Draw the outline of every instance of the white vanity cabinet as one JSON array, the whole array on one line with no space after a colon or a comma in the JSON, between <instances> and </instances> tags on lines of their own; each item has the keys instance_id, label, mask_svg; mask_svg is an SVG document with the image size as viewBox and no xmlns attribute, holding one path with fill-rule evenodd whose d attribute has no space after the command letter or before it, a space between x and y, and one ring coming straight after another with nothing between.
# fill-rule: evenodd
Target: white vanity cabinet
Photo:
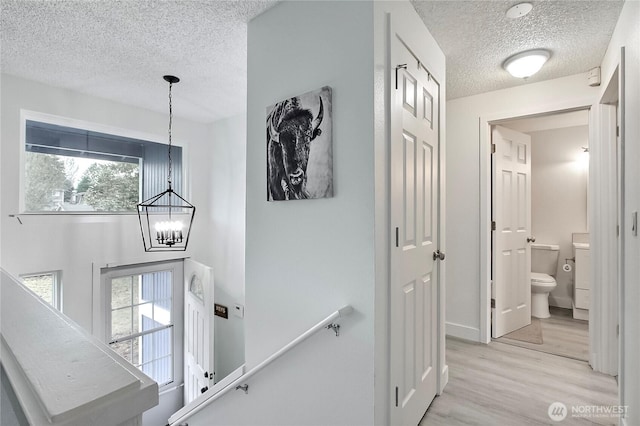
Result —
<instances>
[{"instance_id":1,"label":"white vanity cabinet","mask_svg":"<svg viewBox=\"0 0 640 426\"><path fill-rule=\"evenodd\" d=\"M574 289L573 312L574 318L579 319L588 320L588 311L590 304L590 255L589 244L581 243L573 243L575 263L574 278Z\"/></svg>"}]
</instances>

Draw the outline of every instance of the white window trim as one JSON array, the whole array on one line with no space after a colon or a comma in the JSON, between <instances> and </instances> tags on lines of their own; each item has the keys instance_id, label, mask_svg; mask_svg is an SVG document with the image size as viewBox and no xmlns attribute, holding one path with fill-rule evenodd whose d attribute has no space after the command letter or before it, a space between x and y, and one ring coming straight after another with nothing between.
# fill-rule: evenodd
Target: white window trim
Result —
<instances>
[{"instance_id":1,"label":"white window trim","mask_svg":"<svg viewBox=\"0 0 640 426\"><path fill-rule=\"evenodd\" d=\"M52 275L53 279L52 302L51 306L63 313L62 305L62 270L53 270L44 272L21 274L19 277L20 279L44 275ZM33 291L25 285L29 291Z\"/></svg>"},{"instance_id":2,"label":"white window trim","mask_svg":"<svg viewBox=\"0 0 640 426\"><path fill-rule=\"evenodd\" d=\"M172 271L172 317L173 339L172 343L173 365L173 381L159 387L160 393L183 384L183 376L184 356L183 349L184 319L184 294L183 283L184 279L183 258L176 259L174 258L163 261L148 263L117 263L105 264L100 268L96 268L94 263L94 280L98 279L99 287L97 292L94 284L94 308L98 308L97 315L94 315L94 321L93 334L108 345L111 339L110 333L111 323L111 298L109 280L118 276L165 271Z\"/></svg>"},{"instance_id":3,"label":"white window trim","mask_svg":"<svg viewBox=\"0 0 640 426\"><path fill-rule=\"evenodd\" d=\"M34 121L56 125L83 129L94 132L104 133L127 138L138 139L161 144L168 145L168 139L165 135L134 130L50 114L24 109L20 109L20 118L19 159L20 163L19 168L19 215L74 216L102 216L137 215L137 212L46 212L36 212L26 211L25 202L25 173L26 153L25 149L26 141L26 121ZM182 148L182 196L191 200L191 187L187 172L188 158L188 148L183 141L172 139L172 145Z\"/></svg>"}]
</instances>

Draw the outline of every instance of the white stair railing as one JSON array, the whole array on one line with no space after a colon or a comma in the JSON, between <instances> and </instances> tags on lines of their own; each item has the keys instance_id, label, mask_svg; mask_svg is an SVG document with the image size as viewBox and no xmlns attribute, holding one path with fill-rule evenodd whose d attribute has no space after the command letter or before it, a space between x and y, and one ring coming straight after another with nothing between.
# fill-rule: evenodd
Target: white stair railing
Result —
<instances>
[{"instance_id":1,"label":"white stair railing","mask_svg":"<svg viewBox=\"0 0 640 426\"><path fill-rule=\"evenodd\" d=\"M158 404L158 389L157 384L63 314L46 303L6 272L0 268L1 302L0 359L12 390L29 424L36 425L139 425L144 411Z\"/></svg>"},{"instance_id":2,"label":"white stair railing","mask_svg":"<svg viewBox=\"0 0 640 426\"><path fill-rule=\"evenodd\" d=\"M347 305L337 310L315 325L287 344L247 372L231 382L221 389L218 387L214 387L172 415L169 419L169 426L177 426L183 424L186 420L200 411L230 391L240 389L246 392L248 388L247 380L287 352L317 332L322 329L330 329L334 331L338 337L340 325L334 323L334 320L345 317L353 312L353 308L349 305Z\"/></svg>"}]
</instances>

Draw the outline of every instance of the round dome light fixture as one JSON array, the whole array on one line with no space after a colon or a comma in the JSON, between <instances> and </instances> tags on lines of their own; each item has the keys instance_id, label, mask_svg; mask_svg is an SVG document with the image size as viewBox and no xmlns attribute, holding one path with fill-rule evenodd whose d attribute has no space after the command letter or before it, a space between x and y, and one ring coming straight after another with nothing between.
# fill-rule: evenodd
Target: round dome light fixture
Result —
<instances>
[{"instance_id":1,"label":"round dome light fixture","mask_svg":"<svg viewBox=\"0 0 640 426\"><path fill-rule=\"evenodd\" d=\"M550 57L550 51L543 49L536 49L523 52L514 55L506 59L502 67L513 76L519 78L527 78L538 72Z\"/></svg>"}]
</instances>

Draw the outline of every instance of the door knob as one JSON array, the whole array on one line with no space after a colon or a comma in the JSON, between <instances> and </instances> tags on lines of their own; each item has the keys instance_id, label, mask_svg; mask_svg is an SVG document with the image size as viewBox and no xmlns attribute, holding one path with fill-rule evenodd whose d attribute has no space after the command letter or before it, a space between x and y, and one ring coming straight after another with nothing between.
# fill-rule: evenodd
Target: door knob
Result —
<instances>
[{"instance_id":1,"label":"door knob","mask_svg":"<svg viewBox=\"0 0 640 426\"><path fill-rule=\"evenodd\" d=\"M436 250L433 254L433 259L434 261L438 259L440 260L444 260L445 258L445 254L439 250Z\"/></svg>"},{"instance_id":2,"label":"door knob","mask_svg":"<svg viewBox=\"0 0 640 426\"><path fill-rule=\"evenodd\" d=\"M529 243L534 242L536 241L535 237L527 237L527 242Z\"/></svg>"}]
</instances>

